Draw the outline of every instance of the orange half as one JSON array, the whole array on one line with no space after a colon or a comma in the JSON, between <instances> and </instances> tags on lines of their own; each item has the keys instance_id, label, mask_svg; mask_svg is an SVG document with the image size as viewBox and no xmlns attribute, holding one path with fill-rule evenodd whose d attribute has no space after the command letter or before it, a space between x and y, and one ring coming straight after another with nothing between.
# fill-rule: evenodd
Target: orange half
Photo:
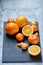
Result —
<instances>
[{"instance_id":1,"label":"orange half","mask_svg":"<svg viewBox=\"0 0 43 65\"><path fill-rule=\"evenodd\" d=\"M39 55L39 54L41 50L39 46L37 45L33 45L29 47L28 50L29 54L33 56L35 56Z\"/></svg>"},{"instance_id":2,"label":"orange half","mask_svg":"<svg viewBox=\"0 0 43 65\"><path fill-rule=\"evenodd\" d=\"M29 35L33 34L33 27L30 25L25 25L22 29L22 33L26 36L31 36Z\"/></svg>"}]
</instances>

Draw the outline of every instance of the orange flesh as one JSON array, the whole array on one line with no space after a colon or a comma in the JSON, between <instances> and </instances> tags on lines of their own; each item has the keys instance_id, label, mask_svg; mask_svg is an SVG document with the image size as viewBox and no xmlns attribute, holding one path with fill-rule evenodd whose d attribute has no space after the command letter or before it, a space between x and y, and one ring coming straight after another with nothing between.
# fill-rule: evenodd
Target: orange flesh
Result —
<instances>
[{"instance_id":1,"label":"orange flesh","mask_svg":"<svg viewBox=\"0 0 43 65\"><path fill-rule=\"evenodd\" d=\"M29 47L28 50L28 51L31 55L36 56L40 53L40 47L36 45L33 45Z\"/></svg>"},{"instance_id":2,"label":"orange flesh","mask_svg":"<svg viewBox=\"0 0 43 65\"><path fill-rule=\"evenodd\" d=\"M23 27L22 32L25 36L28 36L32 34L33 32L33 28L29 25L27 25Z\"/></svg>"}]
</instances>

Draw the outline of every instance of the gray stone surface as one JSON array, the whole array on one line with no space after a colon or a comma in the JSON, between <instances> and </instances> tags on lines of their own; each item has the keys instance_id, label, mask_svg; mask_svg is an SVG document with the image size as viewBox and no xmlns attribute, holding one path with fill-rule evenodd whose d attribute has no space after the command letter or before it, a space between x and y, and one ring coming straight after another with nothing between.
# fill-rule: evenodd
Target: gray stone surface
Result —
<instances>
[{"instance_id":1,"label":"gray stone surface","mask_svg":"<svg viewBox=\"0 0 43 65\"><path fill-rule=\"evenodd\" d=\"M43 59L43 0L0 0L0 65L13 65L17 65L16 63L14 63L6 64L8 63L4 64L6 63L3 64L2 61L2 55L3 41L3 25L4 21L8 21L6 20L10 17L15 19L16 21L16 17L22 15L26 16L27 17L29 21L33 21L34 20L39 22L39 26L40 34L41 45L42 51L42 61ZM18 63L18 64L19 65L24 65L22 64L27 65L25 64L29 65L27 64L34 65L34 63ZM43 65L43 63L35 63L35 65Z\"/></svg>"}]
</instances>

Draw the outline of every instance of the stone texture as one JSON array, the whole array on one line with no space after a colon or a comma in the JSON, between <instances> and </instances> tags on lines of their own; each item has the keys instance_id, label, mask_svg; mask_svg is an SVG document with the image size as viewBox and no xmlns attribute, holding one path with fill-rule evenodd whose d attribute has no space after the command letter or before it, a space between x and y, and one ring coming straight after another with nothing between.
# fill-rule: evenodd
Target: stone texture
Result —
<instances>
[{"instance_id":1,"label":"stone texture","mask_svg":"<svg viewBox=\"0 0 43 65\"><path fill-rule=\"evenodd\" d=\"M40 34L41 45L42 51L42 60L43 58L43 0L0 0L0 65L9 65L7 64L2 64L2 53L3 39L3 25L4 21L8 21L6 20L10 17L15 19L16 21L16 17L19 16L23 15L27 17L29 21L33 21L34 20L39 22L39 26ZM33 63L24 63L24 65L27 65L25 64L29 65L28 64L33 65L35 64ZM23 65L23 63L18 63L18 65ZM43 63L39 63L39 65L43 65ZM10 65L14 65L14 63L12 64L8 64ZM38 65L38 63L34 63L37 65ZM15 65L17 65L16 62Z\"/></svg>"}]
</instances>

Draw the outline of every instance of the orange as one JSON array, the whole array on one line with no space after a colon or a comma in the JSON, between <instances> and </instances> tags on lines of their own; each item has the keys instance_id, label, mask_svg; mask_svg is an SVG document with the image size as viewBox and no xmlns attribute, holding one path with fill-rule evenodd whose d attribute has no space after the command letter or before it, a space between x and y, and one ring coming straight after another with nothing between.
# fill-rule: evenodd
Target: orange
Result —
<instances>
[{"instance_id":1,"label":"orange","mask_svg":"<svg viewBox=\"0 0 43 65\"><path fill-rule=\"evenodd\" d=\"M28 49L28 45L26 43L22 42L21 42L16 45L22 48L22 50L27 50Z\"/></svg>"},{"instance_id":2,"label":"orange","mask_svg":"<svg viewBox=\"0 0 43 65\"><path fill-rule=\"evenodd\" d=\"M22 33L26 36L30 36L33 32L33 30L32 26L29 25L25 25L22 29Z\"/></svg>"},{"instance_id":3,"label":"orange","mask_svg":"<svg viewBox=\"0 0 43 65\"><path fill-rule=\"evenodd\" d=\"M37 32L34 34L32 35L38 36L38 32Z\"/></svg>"},{"instance_id":4,"label":"orange","mask_svg":"<svg viewBox=\"0 0 43 65\"><path fill-rule=\"evenodd\" d=\"M23 43L24 42L21 42L16 45L19 47L21 47Z\"/></svg>"},{"instance_id":5,"label":"orange","mask_svg":"<svg viewBox=\"0 0 43 65\"><path fill-rule=\"evenodd\" d=\"M10 23L14 23L15 22L13 18L9 18L7 22Z\"/></svg>"},{"instance_id":6,"label":"orange","mask_svg":"<svg viewBox=\"0 0 43 65\"><path fill-rule=\"evenodd\" d=\"M37 45L33 45L28 48L28 53L33 56L35 56L39 55L41 50L39 46Z\"/></svg>"},{"instance_id":7,"label":"orange","mask_svg":"<svg viewBox=\"0 0 43 65\"><path fill-rule=\"evenodd\" d=\"M18 33L16 36L16 40L19 41L25 40L24 39L24 35L22 33Z\"/></svg>"},{"instance_id":8,"label":"orange","mask_svg":"<svg viewBox=\"0 0 43 65\"><path fill-rule=\"evenodd\" d=\"M23 43L21 47L23 51L24 50L27 50L28 49L28 45L25 43Z\"/></svg>"},{"instance_id":9,"label":"orange","mask_svg":"<svg viewBox=\"0 0 43 65\"><path fill-rule=\"evenodd\" d=\"M29 24L34 25L38 24L34 21L33 21Z\"/></svg>"},{"instance_id":10,"label":"orange","mask_svg":"<svg viewBox=\"0 0 43 65\"><path fill-rule=\"evenodd\" d=\"M6 33L10 35L16 34L19 30L19 28L17 24L15 23L7 23L5 26Z\"/></svg>"},{"instance_id":11,"label":"orange","mask_svg":"<svg viewBox=\"0 0 43 65\"><path fill-rule=\"evenodd\" d=\"M27 18L23 16L20 16L16 18L16 24L20 27L18 28L22 28L24 25L28 24L28 22Z\"/></svg>"},{"instance_id":12,"label":"orange","mask_svg":"<svg viewBox=\"0 0 43 65\"><path fill-rule=\"evenodd\" d=\"M39 31L38 30L38 26L36 25L32 25L34 33L35 32Z\"/></svg>"},{"instance_id":13,"label":"orange","mask_svg":"<svg viewBox=\"0 0 43 65\"><path fill-rule=\"evenodd\" d=\"M34 34L32 36L31 34L28 38L28 42L31 44L38 44L39 40L39 37Z\"/></svg>"}]
</instances>

